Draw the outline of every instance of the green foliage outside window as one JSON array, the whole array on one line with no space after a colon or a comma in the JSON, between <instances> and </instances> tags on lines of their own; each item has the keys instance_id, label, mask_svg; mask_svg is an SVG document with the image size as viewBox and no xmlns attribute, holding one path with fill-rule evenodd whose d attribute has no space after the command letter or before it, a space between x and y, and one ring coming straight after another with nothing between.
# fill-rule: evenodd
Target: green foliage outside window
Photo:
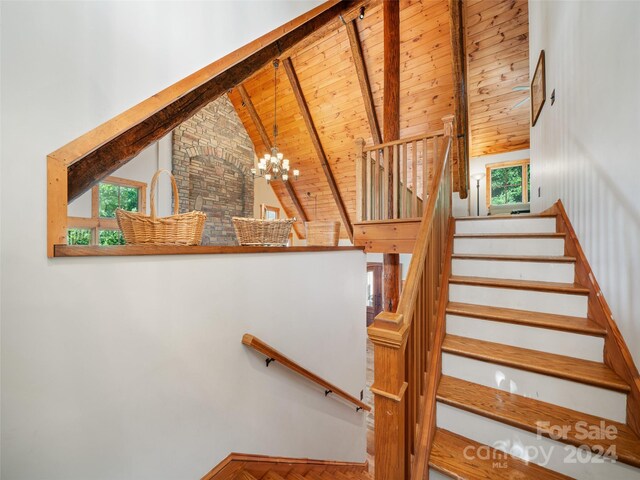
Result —
<instances>
[{"instance_id":1,"label":"green foliage outside window","mask_svg":"<svg viewBox=\"0 0 640 480\"><path fill-rule=\"evenodd\" d=\"M68 245L89 245L91 240L91 229L86 229L72 228L68 230L68 234L67 241Z\"/></svg>"},{"instance_id":2,"label":"green foliage outside window","mask_svg":"<svg viewBox=\"0 0 640 480\"><path fill-rule=\"evenodd\" d=\"M138 200L139 190L138 188L123 186L107 183L101 183L99 186L99 216L103 218L115 218L115 212L117 208L134 212L138 211Z\"/></svg>"},{"instance_id":3,"label":"green foliage outside window","mask_svg":"<svg viewBox=\"0 0 640 480\"><path fill-rule=\"evenodd\" d=\"M527 166L521 165L491 169L491 205L500 205L520 203L526 201L529 197L530 187L529 172L527 172L527 183L526 200L523 196L523 169Z\"/></svg>"},{"instance_id":4,"label":"green foliage outside window","mask_svg":"<svg viewBox=\"0 0 640 480\"><path fill-rule=\"evenodd\" d=\"M99 233L99 245L124 245L125 243L123 236L120 230L101 230Z\"/></svg>"}]
</instances>

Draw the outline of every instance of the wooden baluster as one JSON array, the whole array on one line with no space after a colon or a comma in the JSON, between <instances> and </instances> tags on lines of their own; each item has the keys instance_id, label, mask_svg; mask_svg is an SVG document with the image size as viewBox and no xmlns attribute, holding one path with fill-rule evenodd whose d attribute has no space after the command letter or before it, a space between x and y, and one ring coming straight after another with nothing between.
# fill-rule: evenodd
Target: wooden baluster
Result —
<instances>
[{"instance_id":1,"label":"wooden baluster","mask_svg":"<svg viewBox=\"0 0 640 480\"><path fill-rule=\"evenodd\" d=\"M375 150L373 153L373 157L374 161L373 166L373 207L373 211L372 220L378 220L381 218L379 209L380 205L380 175L379 154L379 150Z\"/></svg>"},{"instance_id":2,"label":"wooden baluster","mask_svg":"<svg viewBox=\"0 0 640 480\"><path fill-rule=\"evenodd\" d=\"M366 219L366 192L365 188L366 178L366 160L364 157L364 150L365 141L361 138L355 141L356 145L356 220L360 222Z\"/></svg>"},{"instance_id":3,"label":"wooden baluster","mask_svg":"<svg viewBox=\"0 0 640 480\"><path fill-rule=\"evenodd\" d=\"M422 175L423 179L423 208L426 207L426 204L428 196L428 188L429 184L428 179L428 138L424 138L422 142L423 146L423 171Z\"/></svg>"},{"instance_id":4,"label":"wooden baluster","mask_svg":"<svg viewBox=\"0 0 640 480\"><path fill-rule=\"evenodd\" d=\"M396 219L400 218L400 214L399 207L400 203L399 194L400 189L399 166L399 146L394 144L392 153L393 173L393 194L392 198L393 202L393 218Z\"/></svg>"},{"instance_id":5,"label":"wooden baluster","mask_svg":"<svg viewBox=\"0 0 640 480\"><path fill-rule=\"evenodd\" d=\"M389 202L390 194L392 194L388 180L388 178L391 172L390 151L390 147L385 147L384 150L383 162L382 187L383 192L382 207L382 214L381 219L386 219L390 218L390 207Z\"/></svg>"},{"instance_id":6,"label":"wooden baluster","mask_svg":"<svg viewBox=\"0 0 640 480\"><path fill-rule=\"evenodd\" d=\"M419 217L418 209L417 192L418 194L417 179L417 173L418 169L417 164L417 142L413 140L412 145L412 217Z\"/></svg>"},{"instance_id":7,"label":"wooden baluster","mask_svg":"<svg viewBox=\"0 0 640 480\"><path fill-rule=\"evenodd\" d=\"M373 216L373 194L372 171L372 156L371 152L367 152L366 161L366 172L365 176L366 180L366 186L365 190L366 194L366 220L371 220Z\"/></svg>"},{"instance_id":8,"label":"wooden baluster","mask_svg":"<svg viewBox=\"0 0 640 480\"><path fill-rule=\"evenodd\" d=\"M403 173L402 176L403 180L402 195L402 218L409 218L408 205L408 198L407 200L408 192L408 178L407 173L408 171L407 166L408 162L407 149L407 143L403 143L402 146L403 153L402 164Z\"/></svg>"}]
</instances>

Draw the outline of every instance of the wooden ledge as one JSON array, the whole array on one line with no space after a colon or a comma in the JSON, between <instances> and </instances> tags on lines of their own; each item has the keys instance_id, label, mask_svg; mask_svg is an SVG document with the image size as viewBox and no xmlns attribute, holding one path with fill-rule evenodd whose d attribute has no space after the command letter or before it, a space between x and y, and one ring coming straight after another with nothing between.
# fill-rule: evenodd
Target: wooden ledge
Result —
<instances>
[{"instance_id":1,"label":"wooden ledge","mask_svg":"<svg viewBox=\"0 0 640 480\"><path fill-rule=\"evenodd\" d=\"M260 247L238 246L134 246L130 245L116 246L82 246L54 245L54 257L75 257L98 256L133 256L156 255L187 255L210 254L291 253L316 252L355 251L364 251L361 247L344 246L340 247L309 246L287 247Z\"/></svg>"}]
</instances>

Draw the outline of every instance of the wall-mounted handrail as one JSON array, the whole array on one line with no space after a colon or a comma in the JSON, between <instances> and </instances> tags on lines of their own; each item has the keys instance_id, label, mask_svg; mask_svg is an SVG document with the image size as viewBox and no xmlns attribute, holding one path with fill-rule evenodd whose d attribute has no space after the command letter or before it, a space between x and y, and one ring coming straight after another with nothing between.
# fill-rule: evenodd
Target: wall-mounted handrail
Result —
<instances>
[{"instance_id":1,"label":"wall-mounted handrail","mask_svg":"<svg viewBox=\"0 0 640 480\"><path fill-rule=\"evenodd\" d=\"M325 391L325 396L329 393L340 397L356 406L356 410L361 410L370 411L371 407L356 398L340 388L315 374L303 367L263 341L252 335L248 334L244 334L242 340L243 344L263 354L267 357L267 366L273 361L279 363L311 381L323 387Z\"/></svg>"},{"instance_id":2,"label":"wall-mounted handrail","mask_svg":"<svg viewBox=\"0 0 640 480\"><path fill-rule=\"evenodd\" d=\"M432 411L425 402L434 392L434 383L430 374L438 369L437 335L442 314L439 307L445 297L447 248L451 239L452 150L454 145L453 116L444 117L444 139L438 150L434 171L406 279L396 312L381 312L367 331L374 345L374 383L371 388L375 396L375 410L386 414L375 417L375 456L385 460L376 463L375 480L423 479L424 459L420 454L428 447L429 437L427 430L433 419Z\"/></svg>"}]
</instances>

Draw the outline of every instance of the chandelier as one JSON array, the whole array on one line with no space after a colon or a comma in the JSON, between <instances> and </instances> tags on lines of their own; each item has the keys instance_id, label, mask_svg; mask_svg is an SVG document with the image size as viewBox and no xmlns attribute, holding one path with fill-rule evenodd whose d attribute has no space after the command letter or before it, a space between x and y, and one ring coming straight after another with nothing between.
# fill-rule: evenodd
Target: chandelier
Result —
<instances>
[{"instance_id":1,"label":"chandelier","mask_svg":"<svg viewBox=\"0 0 640 480\"><path fill-rule=\"evenodd\" d=\"M278 59L273 61L274 71L274 121L273 134L274 142L270 152L265 154L258 162L257 168L252 168L251 172L254 177L264 177L267 183L280 179L285 182L289 180L290 164L288 159L284 158L284 154L280 152L277 146L277 137L278 133L277 120L277 72L279 65ZM297 180L300 173L298 169L292 169L293 179Z\"/></svg>"}]
</instances>

